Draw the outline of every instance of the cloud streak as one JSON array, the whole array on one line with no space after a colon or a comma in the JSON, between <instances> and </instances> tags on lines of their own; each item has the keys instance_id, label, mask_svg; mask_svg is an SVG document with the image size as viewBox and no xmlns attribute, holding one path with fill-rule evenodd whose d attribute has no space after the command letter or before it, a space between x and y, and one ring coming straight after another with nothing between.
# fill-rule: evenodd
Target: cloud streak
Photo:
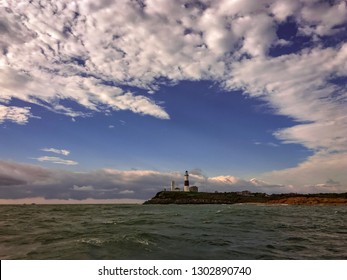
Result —
<instances>
[{"instance_id":1,"label":"cloud streak","mask_svg":"<svg viewBox=\"0 0 347 280\"><path fill-rule=\"evenodd\" d=\"M43 157L34 158L37 160L41 162L49 162L57 164L68 165L76 165L79 163L77 162L72 160L68 160L57 157L47 156L41 156Z\"/></svg>"},{"instance_id":2,"label":"cloud streak","mask_svg":"<svg viewBox=\"0 0 347 280\"><path fill-rule=\"evenodd\" d=\"M70 153L70 151L63 149L48 148L44 148L42 149L41 150L41 151L50 152L63 155L66 156L68 156Z\"/></svg>"}]
</instances>

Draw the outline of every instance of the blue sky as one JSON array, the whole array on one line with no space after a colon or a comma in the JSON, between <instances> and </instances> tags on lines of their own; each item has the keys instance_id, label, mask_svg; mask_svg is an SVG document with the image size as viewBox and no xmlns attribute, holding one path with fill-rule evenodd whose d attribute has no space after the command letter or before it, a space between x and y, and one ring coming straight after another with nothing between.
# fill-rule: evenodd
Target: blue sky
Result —
<instances>
[{"instance_id":1,"label":"blue sky","mask_svg":"<svg viewBox=\"0 0 347 280\"><path fill-rule=\"evenodd\" d=\"M13 147L2 151L3 158L36 164L37 158L49 155L46 151L41 151L43 147L54 147L71 151L68 157L79 163L70 167L73 170L91 170L106 167L121 169L151 169L164 171L199 168L214 176L231 173L240 177L251 177L269 170L294 166L311 153L299 145L283 145L272 135L275 130L295 124L290 118L274 115L262 100L246 98L240 91L228 92L210 82L205 81L195 82L184 81L174 86L165 86L155 95L155 99L163 105L170 116L170 120L162 120L148 116L142 116L126 111L120 111L107 115L95 112L91 117L78 119L73 121L69 117L57 115L39 107L32 108L33 115L40 115L42 119L36 119L23 126L10 123L2 126L2 139L3 147ZM54 167L54 163L42 161L41 166ZM25 106L29 105L19 102Z\"/></svg>"},{"instance_id":2,"label":"blue sky","mask_svg":"<svg viewBox=\"0 0 347 280\"><path fill-rule=\"evenodd\" d=\"M346 33L347 9L345 1L271 1L152 1L132 2L58 1L54 4L24 1L6 2L0 10L0 30L4 39L0 40L0 174L0 201L5 202L21 201L105 202L140 201L148 198L175 179L179 185L185 170L190 170L192 183L207 191L219 190L228 191L248 189L252 191L277 192L341 192L347 190L347 157L346 68L347 54Z\"/></svg>"}]
</instances>

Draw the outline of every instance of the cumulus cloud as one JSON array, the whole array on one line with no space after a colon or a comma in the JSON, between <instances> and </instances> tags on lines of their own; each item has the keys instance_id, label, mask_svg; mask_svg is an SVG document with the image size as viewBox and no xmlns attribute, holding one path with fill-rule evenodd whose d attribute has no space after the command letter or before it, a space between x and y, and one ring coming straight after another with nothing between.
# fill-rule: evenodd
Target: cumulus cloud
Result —
<instances>
[{"instance_id":1,"label":"cumulus cloud","mask_svg":"<svg viewBox=\"0 0 347 280\"><path fill-rule=\"evenodd\" d=\"M346 21L346 3L342 1L335 1L335 5L313 1L272 1L268 0L256 1L177 1L170 3L152 0L142 2L134 1L109 2L77 1L44 2L40 1L10 1L5 3L1 13L0 24L3 37L0 44L3 55L0 60L1 70L0 86L3 90L1 99L9 101L14 97L43 106L55 112L74 117L85 116L85 112L80 112L61 104L60 100L72 100L92 111L104 111L106 107L115 110L130 110L136 113L145 114L164 119L169 119L168 112L150 97L123 90L123 86L132 86L146 89L150 92L156 91L160 85L159 78L164 77L172 81L186 80L209 79L225 81L231 65L246 53L251 57L263 57L267 55L271 46L278 43L276 31L278 22L285 21L289 16L293 17L301 31L319 36L331 34L339 26Z\"/></svg>"},{"instance_id":2,"label":"cumulus cloud","mask_svg":"<svg viewBox=\"0 0 347 280\"><path fill-rule=\"evenodd\" d=\"M25 125L33 116L29 107L21 108L13 106L12 101L18 99L35 104L57 113L66 115L73 118L90 116L91 111L107 113L111 110L129 110L135 113L169 120L169 115L153 94L140 94L137 89L144 89L151 93L156 92L165 81L176 83L182 80L200 80L204 79L216 81L229 90L242 89L251 96L265 99L276 113L287 116L297 121L298 125L279 130L273 134L284 143L300 144L314 151L315 155L297 168L309 168L313 161L323 169L325 162L336 161L335 153L339 153L340 165L344 164L347 148L347 116L346 109L347 93L345 83L335 81L346 79L347 67L347 46L342 35L346 33L347 12L346 1L341 0L331 1L287 1L283 0L235 1L224 0L214 1L160 1L156 0L138 1L74 1L45 2L35 1L7 1L1 9L0 18L0 89L0 122L10 121ZM296 30L291 38L281 38L277 27L288 22L292 23ZM298 37L307 42L299 50L290 48L283 54L273 55L271 51L295 44ZM84 109L78 110L66 105L66 100L76 103ZM275 176L288 174L284 171Z\"/></svg>"},{"instance_id":3,"label":"cumulus cloud","mask_svg":"<svg viewBox=\"0 0 347 280\"><path fill-rule=\"evenodd\" d=\"M239 191L248 190L254 192L277 193L291 192L291 186L289 185L273 184L254 178L247 180L232 176L228 175L226 176L222 176L210 177L207 181L207 187L208 191L212 191L217 189L219 191Z\"/></svg>"},{"instance_id":4,"label":"cumulus cloud","mask_svg":"<svg viewBox=\"0 0 347 280\"><path fill-rule=\"evenodd\" d=\"M338 26L346 22L347 14L346 1L335 1L335 5L333 7L327 2L316 3L316 1L305 1L308 5L303 8L300 13L301 21L315 23L311 26L306 25L302 27L302 32L309 35L313 34L321 36L328 35L332 35L339 30L332 27ZM341 27L340 28L345 31L345 28Z\"/></svg>"},{"instance_id":5,"label":"cumulus cloud","mask_svg":"<svg viewBox=\"0 0 347 280\"><path fill-rule=\"evenodd\" d=\"M48 148L44 148L40 150L47 152L50 152L63 155L66 156L68 156L70 153L70 151L63 149Z\"/></svg>"}]
</instances>

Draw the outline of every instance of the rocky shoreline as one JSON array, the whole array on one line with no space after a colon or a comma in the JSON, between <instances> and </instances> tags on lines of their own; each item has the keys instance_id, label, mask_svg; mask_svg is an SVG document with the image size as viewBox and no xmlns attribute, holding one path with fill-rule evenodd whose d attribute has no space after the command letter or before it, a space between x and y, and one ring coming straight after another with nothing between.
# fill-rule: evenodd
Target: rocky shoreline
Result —
<instances>
[{"instance_id":1,"label":"rocky shoreline","mask_svg":"<svg viewBox=\"0 0 347 280\"><path fill-rule=\"evenodd\" d=\"M252 193L247 191L241 192L210 193L204 192L175 192L163 191L158 193L152 198L143 204L225 204L248 203L277 204L304 205L347 205L347 193L331 193L309 194L298 194L294 193L284 194L274 194L270 195L263 193Z\"/></svg>"}]
</instances>

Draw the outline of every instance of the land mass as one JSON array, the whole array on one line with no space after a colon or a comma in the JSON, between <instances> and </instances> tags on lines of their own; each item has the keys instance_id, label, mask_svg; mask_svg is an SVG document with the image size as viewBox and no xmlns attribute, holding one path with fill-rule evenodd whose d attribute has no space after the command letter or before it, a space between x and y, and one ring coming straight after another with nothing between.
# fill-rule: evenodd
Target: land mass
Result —
<instances>
[{"instance_id":1,"label":"land mass","mask_svg":"<svg viewBox=\"0 0 347 280\"><path fill-rule=\"evenodd\" d=\"M321 204L338 205L347 205L347 193L329 193L307 194L288 193L284 194L273 194L269 195L265 193L252 193L247 191L239 192L227 192L221 193L217 192L213 193L205 192L184 192L162 191L157 193L154 197L143 203L146 204L225 204L248 203L280 204L307 205L317 205Z\"/></svg>"}]
</instances>

